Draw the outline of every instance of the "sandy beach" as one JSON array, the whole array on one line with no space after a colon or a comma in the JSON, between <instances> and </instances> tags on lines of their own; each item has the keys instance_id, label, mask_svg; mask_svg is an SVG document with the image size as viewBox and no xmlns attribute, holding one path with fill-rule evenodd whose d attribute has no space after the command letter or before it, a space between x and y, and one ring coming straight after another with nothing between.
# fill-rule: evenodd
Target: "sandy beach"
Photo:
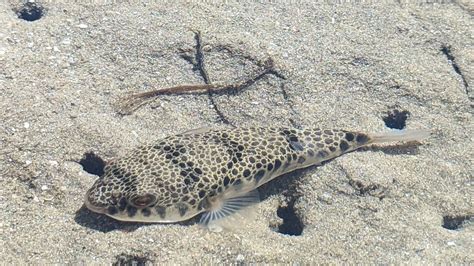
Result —
<instances>
[{"instance_id":1,"label":"sandy beach","mask_svg":"<svg viewBox=\"0 0 474 266\"><path fill-rule=\"evenodd\" d=\"M337 1L248 1L244 3L208 1L148 1L144 3L98 2L84 4L61 1L39 1L27 4L12 0L0 2L0 259L3 264L107 264L124 265L220 263L377 264L474 264L473 140L474 28L474 5L468 1ZM433 135L420 143L381 145L349 153L323 164L282 176L260 188L261 203L257 204L256 217L239 229L218 233L203 230L195 220L173 224L153 224L125 223L91 212L83 206L85 194L103 168L102 163L125 154L136 146L198 127L226 128L233 126L278 126L345 129L371 133L402 129L430 129ZM255 79L242 89L160 96L148 99L144 104L126 114L120 112L124 97L136 93L188 84L205 84L202 73L196 69L196 31L200 33L205 64L210 84L236 84ZM257 77L269 58L273 63L272 72Z\"/></svg>"}]
</instances>

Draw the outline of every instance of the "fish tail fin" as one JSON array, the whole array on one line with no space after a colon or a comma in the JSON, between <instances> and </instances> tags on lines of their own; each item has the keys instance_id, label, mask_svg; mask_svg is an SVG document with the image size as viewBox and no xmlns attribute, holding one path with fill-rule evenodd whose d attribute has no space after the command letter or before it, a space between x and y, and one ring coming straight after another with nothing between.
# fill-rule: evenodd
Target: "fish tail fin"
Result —
<instances>
[{"instance_id":1,"label":"fish tail fin","mask_svg":"<svg viewBox=\"0 0 474 266\"><path fill-rule=\"evenodd\" d=\"M370 143L372 144L388 142L405 141L403 142L414 141L420 141L429 137L431 133L430 130L424 129L412 129L410 130L395 130L390 132L380 133L369 134L370 138Z\"/></svg>"}]
</instances>

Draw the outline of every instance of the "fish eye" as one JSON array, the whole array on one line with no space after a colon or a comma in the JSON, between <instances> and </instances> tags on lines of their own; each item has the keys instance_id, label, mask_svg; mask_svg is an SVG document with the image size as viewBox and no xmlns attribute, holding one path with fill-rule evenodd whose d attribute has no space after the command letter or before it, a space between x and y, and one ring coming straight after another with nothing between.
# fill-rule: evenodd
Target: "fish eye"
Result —
<instances>
[{"instance_id":1,"label":"fish eye","mask_svg":"<svg viewBox=\"0 0 474 266\"><path fill-rule=\"evenodd\" d=\"M143 194L145 195L140 195L136 197L131 200L131 203L138 208L144 208L151 205L156 202L156 198L154 195L150 194Z\"/></svg>"}]
</instances>

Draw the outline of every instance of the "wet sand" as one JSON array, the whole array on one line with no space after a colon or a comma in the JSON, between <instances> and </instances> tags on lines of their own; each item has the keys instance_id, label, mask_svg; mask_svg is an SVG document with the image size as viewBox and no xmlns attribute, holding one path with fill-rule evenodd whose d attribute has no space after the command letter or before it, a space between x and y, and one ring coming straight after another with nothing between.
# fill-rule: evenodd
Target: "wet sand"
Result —
<instances>
[{"instance_id":1,"label":"wet sand","mask_svg":"<svg viewBox=\"0 0 474 266\"><path fill-rule=\"evenodd\" d=\"M65 4L60 1L44 1L42 18L31 22L19 19L14 10L22 10L17 1L1 1L0 6L0 211L0 257L2 262L15 264L94 263L104 264L129 262L194 264L199 263L432 263L473 263L473 141L474 131L472 118L474 73L473 5L466 1L444 4L408 4L404 1L363 4L260 3L256 2L217 4L194 2L171 3L158 1L146 4ZM88 211L82 207L84 194L98 176L88 172L100 171L97 158L80 161L90 151L105 161L119 156L138 145L194 128L206 126L221 128L232 126L278 126L340 128L368 132L384 132L397 127L430 129L433 135L426 141L403 146L387 145L350 153L322 165L281 177L260 188L262 202L258 205L256 220L248 223L244 229L219 234L203 231L195 222L147 225L122 223ZM196 45L193 30L201 31L207 72L212 83L225 84L243 81L261 70L260 62L272 57L278 75L266 75L244 90L215 93L211 98L206 94L168 95L156 97L128 116L118 114L117 105L122 97L134 93L186 84L204 84L202 76L192 65Z\"/></svg>"}]
</instances>

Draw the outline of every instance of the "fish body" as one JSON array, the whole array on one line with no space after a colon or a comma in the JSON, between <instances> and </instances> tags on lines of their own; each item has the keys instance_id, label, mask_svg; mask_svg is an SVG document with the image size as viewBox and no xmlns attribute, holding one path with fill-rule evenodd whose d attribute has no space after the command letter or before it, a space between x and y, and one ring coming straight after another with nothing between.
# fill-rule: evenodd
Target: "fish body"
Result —
<instances>
[{"instance_id":1,"label":"fish body","mask_svg":"<svg viewBox=\"0 0 474 266\"><path fill-rule=\"evenodd\" d=\"M186 220L202 213L201 222L206 225L231 215L259 201L256 188L283 174L323 162L372 143L417 140L427 137L429 133L425 131L404 131L380 134L369 134L342 130L306 129L255 127L256 128L210 129L198 129L165 138L154 143L137 147L125 156L114 160L106 165L104 175L96 181L86 194L85 204L92 211L105 214L118 220L128 221L168 223Z\"/></svg>"}]
</instances>

